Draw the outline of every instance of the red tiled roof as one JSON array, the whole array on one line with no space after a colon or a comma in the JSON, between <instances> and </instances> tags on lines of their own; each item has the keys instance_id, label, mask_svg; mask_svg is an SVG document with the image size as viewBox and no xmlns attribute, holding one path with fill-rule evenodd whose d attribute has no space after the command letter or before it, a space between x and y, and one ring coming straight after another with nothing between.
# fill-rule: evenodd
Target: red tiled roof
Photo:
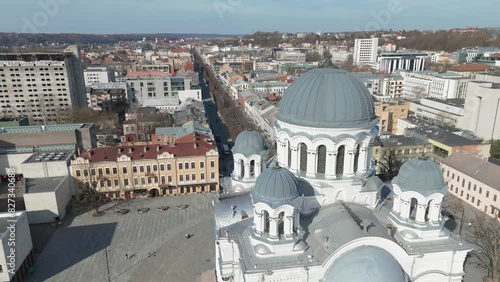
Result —
<instances>
[{"instance_id":1,"label":"red tiled roof","mask_svg":"<svg viewBox=\"0 0 500 282\"><path fill-rule=\"evenodd\" d=\"M175 146L161 145L146 145L124 146L115 146L94 148L93 150L83 152L80 156L86 159L90 159L90 162L95 163L112 161L113 163L121 155L126 155L130 157L134 160L157 159L157 156L165 152L172 154L176 157L203 156L211 149L215 149L215 145L204 140L210 138L203 135L198 135L195 141L187 142L183 143L178 141L185 138L185 136L177 140Z\"/></svg>"},{"instance_id":2,"label":"red tiled roof","mask_svg":"<svg viewBox=\"0 0 500 282\"><path fill-rule=\"evenodd\" d=\"M167 77L168 75L168 74L162 71L131 71L127 73L127 77L138 77L155 76L162 76Z\"/></svg>"},{"instance_id":3,"label":"red tiled roof","mask_svg":"<svg viewBox=\"0 0 500 282\"><path fill-rule=\"evenodd\" d=\"M450 71L467 72L476 72L485 71L489 69L490 68L486 65L482 64L466 64L462 65L458 65L454 66L449 69Z\"/></svg>"}]
</instances>

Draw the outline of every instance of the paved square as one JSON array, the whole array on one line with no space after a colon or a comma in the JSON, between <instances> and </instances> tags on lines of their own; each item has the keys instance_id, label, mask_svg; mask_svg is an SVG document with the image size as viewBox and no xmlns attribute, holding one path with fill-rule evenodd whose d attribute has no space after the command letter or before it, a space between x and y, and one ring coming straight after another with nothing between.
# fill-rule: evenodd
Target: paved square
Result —
<instances>
[{"instance_id":1,"label":"paved square","mask_svg":"<svg viewBox=\"0 0 500 282\"><path fill-rule=\"evenodd\" d=\"M123 202L119 205L109 209L103 217L92 217L92 211L77 217L68 224L60 226L42 253L36 258L35 271L26 281L129 281L162 281L189 282L196 281L196 274L215 268L213 207L211 203L211 193L170 197L140 199ZM129 213L122 215L115 212L121 208L130 209ZM147 213L138 213L138 208L150 207ZM170 206L166 212L156 210L161 206ZM181 204L188 204L188 208L181 210L176 207ZM190 240L185 238L186 233L195 234ZM109 280L107 266L109 265Z\"/></svg>"}]
</instances>

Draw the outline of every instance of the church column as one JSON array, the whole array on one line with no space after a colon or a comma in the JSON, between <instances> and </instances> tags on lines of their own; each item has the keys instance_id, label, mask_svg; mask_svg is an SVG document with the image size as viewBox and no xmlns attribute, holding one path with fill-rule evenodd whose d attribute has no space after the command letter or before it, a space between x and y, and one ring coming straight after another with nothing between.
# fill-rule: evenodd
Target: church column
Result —
<instances>
[{"instance_id":1,"label":"church column","mask_svg":"<svg viewBox=\"0 0 500 282\"><path fill-rule=\"evenodd\" d=\"M429 218L431 222L435 222L439 221L439 218L441 205L437 203L430 203L432 204L429 211Z\"/></svg>"},{"instance_id":2,"label":"church column","mask_svg":"<svg viewBox=\"0 0 500 282\"><path fill-rule=\"evenodd\" d=\"M292 237L293 233L293 216L286 216L284 220L285 220L284 225L284 233L285 237Z\"/></svg>"},{"instance_id":3,"label":"church column","mask_svg":"<svg viewBox=\"0 0 500 282\"><path fill-rule=\"evenodd\" d=\"M367 170L368 164L367 160L368 154L368 148L364 147L361 147L358 159L358 170L361 172L366 172Z\"/></svg>"},{"instance_id":4,"label":"church column","mask_svg":"<svg viewBox=\"0 0 500 282\"><path fill-rule=\"evenodd\" d=\"M325 173L327 178L335 178L336 176L337 155L339 153L336 151L332 152L327 152L326 167L326 169Z\"/></svg>"},{"instance_id":5,"label":"church column","mask_svg":"<svg viewBox=\"0 0 500 282\"><path fill-rule=\"evenodd\" d=\"M263 221L262 217L262 213L258 213L257 211L254 211L254 218L255 216L254 222L255 232L258 234L262 234L263 230L263 226L262 221Z\"/></svg>"},{"instance_id":6,"label":"church column","mask_svg":"<svg viewBox=\"0 0 500 282\"><path fill-rule=\"evenodd\" d=\"M313 177L316 175L317 157L316 150L307 150L307 176L309 177Z\"/></svg>"},{"instance_id":7,"label":"church column","mask_svg":"<svg viewBox=\"0 0 500 282\"><path fill-rule=\"evenodd\" d=\"M256 178L260 175L262 167L262 164L260 162L256 162L255 165L254 171L255 175L255 179Z\"/></svg>"},{"instance_id":8,"label":"church column","mask_svg":"<svg viewBox=\"0 0 500 282\"><path fill-rule=\"evenodd\" d=\"M354 175L354 162L356 151L354 150L347 150L346 153L346 157L344 167L344 173L346 176L350 176Z\"/></svg>"},{"instance_id":9,"label":"church column","mask_svg":"<svg viewBox=\"0 0 500 282\"><path fill-rule=\"evenodd\" d=\"M409 201L407 201L401 200L401 210L400 217L405 220L407 220L409 217L410 209L410 205Z\"/></svg>"},{"instance_id":10,"label":"church column","mask_svg":"<svg viewBox=\"0 0 500 282\"><path fill-rule=\"evenodd\" d=\"M367 169L370 170L372 169L371 164L372 164L373 150L373 145L371 142L367 148L367 154L366 158L367 162Z\"/></svg>"},{"instance_id":11,"label":"church column","mask_svg":"<svg viewBox=\"0 0 500 282\"><path fill-rule=\"evenodd\" d=\"M290 171L294 173L297 173L298 169L298 155L299 151L298 151L297 147L291 147L291 164Z\"/></svg>"},{"instance_id":12,"label":"church column","mask_svg":"<svg viewBox=\"0 0 500 282\"><path fill-rule=\"evenodd\" d=\"M240 161L236 159L234 161L234 170L233 172L237 179L241 179L241 172Z\"/></svg>"},{"instance_id":13,"label":"church column","mask_svg":"<svg viewBox=\"0 0 500 282\"><path fill-rule=\"evenodd\" d=\"M295 210L294 213L294 220L293 225L294 229L297 229L300 225L300 214L299 210Z\"/></svg>"},{"instance_id":14,"label":"church column","mask_svg":"<svg viewBox=\"0 0 500 282\"><path fill-rule=\"evenodd\" d=\"M425 205L417 204L417 208L416 215L415 219L417 223L425 223L425 214L427 206L428 205Z\"/></svg>"},{"instance_id":15,"label":"church column","mask_svg":"<svg viewBox=\"0 0 500 282\"><path fill-rule=\"evenodd\" d=\"M400 196L396 194L394 194L394 199L393 210L395 214L396 212L396 214L400 212L401 207L401 203Z\"/></svg>"},{"instance_id":16,"label":"church column","mask_svg":"<svg viewBox=\"0 0 500 282\"><path fill-rule=\"evenodd\" d=\"M249 163L245 163L244 166L244 179L249 179L250 177L250 165Z\"/></svg>"},{"instance_id":17,"label":"church column","mask_svg":"<svg viewBox=\"0 0 500 282\"><path fill-rule=\"evenodd\" d=\"M287 156L286 144L282 142L279 140L277 140L278 157L278 161L281 167L285 167L286 165L286 160Z\"/></svg>"},{"instance_id":18,"label":"church column","mask_svg":"<svg viewBox=\"0 0 500 282\"><path fill-rule=\"evenodd\" d=\"M277 238L278 236L278 219L276 218L270 218L270 224L269 237L272 238Z\"/></svg>"}]
</instances>

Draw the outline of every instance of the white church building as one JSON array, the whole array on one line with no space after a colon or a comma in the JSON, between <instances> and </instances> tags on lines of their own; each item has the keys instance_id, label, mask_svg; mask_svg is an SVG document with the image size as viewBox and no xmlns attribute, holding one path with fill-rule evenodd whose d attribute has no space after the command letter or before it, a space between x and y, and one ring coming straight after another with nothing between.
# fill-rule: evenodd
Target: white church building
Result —
<instances>
[{"instance_id":1,"label":"white church building","mask_svg":"<svg viewBox=\"0 0 500 282\"><path fill-rule=\"evenodd\" d=\"M462 281L464 261L472 247L444 227L445 218L441 215L441 202L448 189L438 165L424 158L410 160L402 166L398 175L393 181L393 190L389 197L383 191L384 184L375 174L372 158L372 146L378 130L372 97L361 81L353 75L326 62L320 68L307 72L289 86L282 99L275 127L277 139L277 156L270 166L266 166L268 152L258 132L246 131L239 135L233 148L234 168L231 179L232 193L214 197L216 266L217 281L251 282L270 281L304 282L309 281L338 282L421 282Z\"/></svg>"}]
</instances>

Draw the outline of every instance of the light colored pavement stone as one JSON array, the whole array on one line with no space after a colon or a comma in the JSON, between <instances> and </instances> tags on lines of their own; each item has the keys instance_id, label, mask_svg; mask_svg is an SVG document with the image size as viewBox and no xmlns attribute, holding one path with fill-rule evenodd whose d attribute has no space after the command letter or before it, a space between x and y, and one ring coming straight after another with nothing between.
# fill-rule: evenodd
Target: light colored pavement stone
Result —
<instances>
[{"instance_id":1,"label":"light colored pavement stone","mask_svg":"<svg viewBox=\"0 0 500 282\"><path fill-rule=\"evenodd\" d=\"M106 258L105 253L107 249L111 281L196 281L196 274L208 270L215 268L214 257L213 209L210 194L199 194L182 196L140 199L124 202L117 206L106 211L103 217L92 217L91 212L78 216L69 225L58 228L45 250L36 259L35 274L25 280L30 282L39 281L108 281ZM120 215L115 212L119 208L131 209L128 214ZM137 210L147 206L151 210L140 215ZM175 207L180 204L189 204L188 209L180 210ZM157 208L166 204L170 209L161 213ZM186 240L185 233L195 234L192 238ZM125 254L129 254L129 259L125 259Z\"/></svg>"}]
</instances>

